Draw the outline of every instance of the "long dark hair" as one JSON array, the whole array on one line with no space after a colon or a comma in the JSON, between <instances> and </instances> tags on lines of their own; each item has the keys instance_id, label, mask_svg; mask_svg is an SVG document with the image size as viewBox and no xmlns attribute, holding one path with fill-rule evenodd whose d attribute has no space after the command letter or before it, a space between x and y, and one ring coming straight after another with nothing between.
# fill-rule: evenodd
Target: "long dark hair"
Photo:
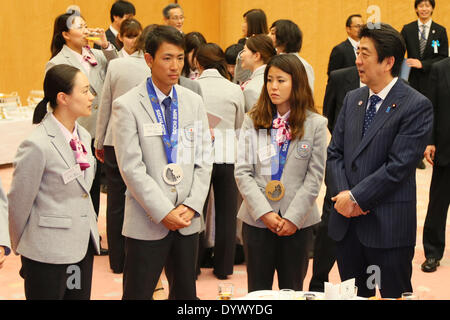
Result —
<instances>
[{"instance_id":1,"label":"long dark hair","mask_svg":"<svg viewBox=\"0 0 450 320\"><path fill-rule=\"evenodd\" d=\"M76 75L81 72L79 69L69 65L64 64L60 64L55 66L48 70L45 76L44 83L44 98L36 107L34 111L33 118L33 124L39 124L45 116L47 112L47 104L50 103L50 106L55 110L57 106L57 97L58 93L63 92L67 94L71 94L73 90Z\"/></svg>"},{"instance_id":2,"label":"long dark hair","mask_svg":"<svg viewBox=\"0 0 450 320\"><path fill-rule=\"evenodd\" d=\"M62 34L64 32L69 32L69 26L73 21L68 20L76 17L80 17L82 18L78 11L71 11L71 12L62 14L55 18L53 35L51 43L51 50L52 58L56 56L61 50L66 42Z\"/></svg>"},{"instance_id":3,"label":"long dark hair","mask_svg":"<svg viewBox=\"0 0 450 320\"><path fill-rule=\"evenodd\" d=\"M245 36L249 37L253 35L264 34L268 35L268 28L267 19L266 15L264 11L260 9L252 9L248 11L243 15L247 23L247 35Z\"/></svg>"},{"instance_id":4,"label":"long dark hair","mask_svg":"<svg viewBox=\"0 0 450 320\"><path fill-rule=\"evenodd\" d=\"M192 67L189 62L188 55L192 50L193 52L193 56L195 56L196 52L197 49L202 45L206 44L207 42L204 36L199 32L191 32L187 34L186 34L184 38L185 46L185 61L184 66L182 71L182 75L188 77Z\"/></svg>"},{"instance_id":5,"label":"long dark hair","mask_svg":"<svg viewBox=\"0 0 450 320\"><path fill-rule=\"evenodd\" d=\"M218 70L221 75L226 79L230 80L229 74L227 70L227 66L224 52L217 44L213 43L209 43L203 45L198 48L196 54L195 58L196 58L199 65L204 69L214 69Z\"/></svg>"},{"instance_id":6,"label":"long dark hair","mask_svg":"<svg viewBox=\"0 0 450 320\"><path fill-rule=\"evenodd\" d=\"M289 100L291 111L288 122L291 130L292 139L302 139L304 132L304 124L307 114L307 110L317 113L314 103L312 91L309 85L305 68L297 56L290 54L281 54L273 57L268 63L265 70L264 79L264 84L262 92L256 105L251 109L249 114L253 122L256 129L270 129L272 126L273 118L277 111L276 107L271 101L267 88L267 81L269 72L271 67L275 67L291 75L292 79L292 86L291 95Z\"/></svg>"}]
</instances>

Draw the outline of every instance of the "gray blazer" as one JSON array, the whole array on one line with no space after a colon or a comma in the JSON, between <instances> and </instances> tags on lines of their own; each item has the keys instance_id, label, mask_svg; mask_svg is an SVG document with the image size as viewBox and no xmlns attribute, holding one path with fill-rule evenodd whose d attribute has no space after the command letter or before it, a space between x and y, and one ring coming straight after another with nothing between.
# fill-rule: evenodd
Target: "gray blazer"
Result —
<instances>
[{"instance_id":1,"label":"gray blazer","mask_svg":"<svg viewBox=\"0 0 450 320\"><path fill-rule=\"evenodd\" d=\"M265 64L264 67L261 67L254 71L250 78L249 82L246 85L243 92L245 99L245 111L246 113L252 109L259 99L264 85L264 80Z\"/></svg>"},{"instance_id":2,"label":"gray blazer","mask_svg":"<svg viewBox=\"0 0 450 320\"><path fill-rule=\"evenodd\" d=\"M240 129L244 118L244 111L245 105L244 96L239 85L234 84L225 78L215 69L206 69L197 80L201 87L203 95L206 111L221 117L222 119L214 129L215 140L214 144L215 150L222 149L215 152L215 163L234 163L236 159L236 150L237 141L235 131ZM227 134L227 132L233 132L233 136Z\"/></svg>"},{"instance_id":3,"label":"gray blazer","mask_svg":"<svg viewBox=\"0 0 450 320\"><path fill-rule=\"evenodd\" d=\"M320 222L320 216L316 201L322 184L325 168L327 144L327 119L309 111L304 126L304 135L300 140L296 139L292 141L289 148L286 162L281 180L285 187L285 196L278 202L270 201L265 195L265 187L271 179L271 171L270 158L261 162L257 152L261 148L271 144L271 140L269 135L258 137L251 118L246 114L239 140L239 151L238 160L235 166L235 176L238 187L244 200L238 214L238 218L250 225L261 228L267 228L260 218L265 214L272 211L276 213L280 212L282 217L294 223L299 230ZM308 146L305 151L304 145Z\"/></svg>"},{"instance_id":4,"label":"gray blazer","mask_svg":"<svg viewBox=\"0 0 450 320\"><path fill-rule=\"evenodd\" d=\"M169 212L182 203L199 213L192 221L190 226L178 231L185 236L201 231L201 225L203 207L209 188L212 168L211 153L211 139L207 118L202 99L199 95L179 85L175 86L178 95L179 107L179 128L180 132L177 158L177 162L183 170L185 178L173 189L162 180L163 169L168 164L161 136L145 136L143 127L157 122L147 91L146 81L114 101L112 108L113 138L117 160L122 177L127 186L123 229L122 234L127 237L142 240L158 240L163 238L170 232L161 222Z\"/></svg>"},{"instance_id":5,"label":"gray blazer","mask_svg":"<svg viewBox=\"0 0 450 320\"><path fill-rule=\"evenodd\" d=\"M9 226L12 248L15 253L36 261L53 264L69 264L79 262L85 257L90 239L94 241L97 252L99 252L99 238L96 216L89 192L94 178L95 169L95 162L90 149L91 138L88 132L82 127L78 125L78 135L87 149L90 168L86 169L84 175L77 178L65 184L62 175L77 164L74 154L54 119L47 114L42 123L35 128L30 137L23 141L19 147L14 163L14 170L11 188L8 195L9 205Z\"/></svg>"},{"instance_id":6,"label":"gray blazer","mask_svg":"<svg viewBox=\"0 0 450 320\"><path fill-rule=\"evenodd\" d=\"M307 75L308 81L308 83L310 87L312 92L314 93L314 85L315 77L313 67L303 58L297 53L290 53L298 57L304 66Z\"/></svg>"},{"instance_id":7,"label":"gray blazer","mask_svg":"<svg viewBox=\"0 0 450 320\"><path fill-rule=\"evenodd\" d=\"M117 58L117 53L114 46L112 50L103 50L91 49L99 65L91 68L88 78L90 83L91 92L95 97L92 104L92 114L88 117L81 117L78 121L83 127L87 129L91 136L95 137L96 130L95 126L96 126L97 113L101 99L101 94L108 64L108 61ZM77 68L87 75L87 72L78 59L71 50L65 44L61 51L46 64L45 71L46 72L53 66L61 64L67 64Z\"/></svg>"},{"instance_id":8,"label":"gray blazer","mask_svg":"<svg viewBox=\"0 0 450 320\"><path fill-rule=\"evenodd\" d=\"M112 105L113 101L141 83L146 79L151 76L151 70L148 66L142 54L134 54L129 57L121 58L110 61L103 88L100 105L97 118L96 131L94 147L99 150L103 149L104 145L109 146L114 146L112 135L111 114ZM200 86L196 82L180 76L180 85L186 87L199 94L201 94Z\"/></svg>"},{"instance_id":9,"label":"gray blazer","mask_svg":"<svg viewBox=\"0 0 450 320\"><path fill-rule=\"evenodd\" d=\"M1 185L1 179L0 181L0 246L6 247L9 248L11 247L10 242L10 240L8 228L8 210L7 199Z\"/></svg>"}]
</instances>

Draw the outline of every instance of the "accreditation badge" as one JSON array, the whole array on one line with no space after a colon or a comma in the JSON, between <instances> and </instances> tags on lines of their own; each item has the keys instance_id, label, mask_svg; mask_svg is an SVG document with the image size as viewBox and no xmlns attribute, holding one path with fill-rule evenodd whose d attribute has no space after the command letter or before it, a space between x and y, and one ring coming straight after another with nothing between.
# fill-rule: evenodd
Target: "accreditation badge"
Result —
<instances>
[{"instance_id":1,"label":"accreditation badge","mask_svg":"<svg viewBox=\"0 0 450 320\"><path fill-rule=\"evenodd\" d=\"M173 186L177 185L182 181L184 176L182 168L178 165L174 163L169 163L163 170L163 180L169 185Z\"/></svg>"},{"instance_id":2,"label":"accreditation badge","mask_svg":"<svg viewBox=\"0 0 450 320\"><path fill-rule=\"evenodd\" d=\"M272 180L267 184L265 189L265 193L268 199L275 202L279 201L284 197L285 193L285 188L281 181L276 180Z\"/></svg>"}]
</instances>

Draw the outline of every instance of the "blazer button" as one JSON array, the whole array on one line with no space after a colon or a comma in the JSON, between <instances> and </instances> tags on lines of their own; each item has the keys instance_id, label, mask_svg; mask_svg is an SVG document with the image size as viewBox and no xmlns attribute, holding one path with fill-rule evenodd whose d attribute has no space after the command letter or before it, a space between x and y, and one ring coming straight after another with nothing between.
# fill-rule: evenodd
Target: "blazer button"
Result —
<instances>
[{"instance_id":1,"label":"blazer button","mask_svg":"<svg viewBox=\"0 0 450 320\"><path fill-rule=\"evenodd\" d=\"M98 109L98 105L94 105L95 106L93 107L96 111Z\"/></svg>"},{"instance_id":2,"label":"blazer button","mask_svg":"<svg viewBox=\"0 0 450 320\"><path fill-rule=\"evenodd\" d=\"M87 194L83 194L82 197L86 199L87 198L90 196Z\"/></svg>"}]
</instances>

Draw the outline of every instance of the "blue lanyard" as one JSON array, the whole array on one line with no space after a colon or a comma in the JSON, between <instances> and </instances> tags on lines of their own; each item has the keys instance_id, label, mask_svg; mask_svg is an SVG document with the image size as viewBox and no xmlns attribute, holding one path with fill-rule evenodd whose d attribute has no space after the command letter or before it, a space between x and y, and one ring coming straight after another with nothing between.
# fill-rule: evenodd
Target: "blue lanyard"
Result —
<instances>
[{"instance_id":1,"label":"blue lanyard","mask_svg":"<svg viewBox=\"0 0 450 320\"><path fill-rule=\"evenodd\" d=\"M162 137L164 145L165 151L167 157L168 163L176 163L177 156L178 138L178 100L176 91L174 86L173 89L173 98L171 103L172 121L171 126L172 124L172 134L173 135L169 136L166 122L164 119L162 110L154 88L151 78L147 78L147 89L152 106L155 114L159 123L161 123L163 127L163 133Z\"/></svg>"},{"instance_id":2,"label":"blue lanyard","mask_svg":"<svg viewBox=\"0 0 450 320\"><path fill-rule=\"evenodd\" d=\"M287 160L287 156L291 140L286 140L283 145L279 147L275 140L277 129L270 129L272 130L271 135L272 144L273 144L277 151L276 155L272 157L271 161L271 165L272 179L273 180L281 181L282 174Z\"/></svg>"}]
</instances>

